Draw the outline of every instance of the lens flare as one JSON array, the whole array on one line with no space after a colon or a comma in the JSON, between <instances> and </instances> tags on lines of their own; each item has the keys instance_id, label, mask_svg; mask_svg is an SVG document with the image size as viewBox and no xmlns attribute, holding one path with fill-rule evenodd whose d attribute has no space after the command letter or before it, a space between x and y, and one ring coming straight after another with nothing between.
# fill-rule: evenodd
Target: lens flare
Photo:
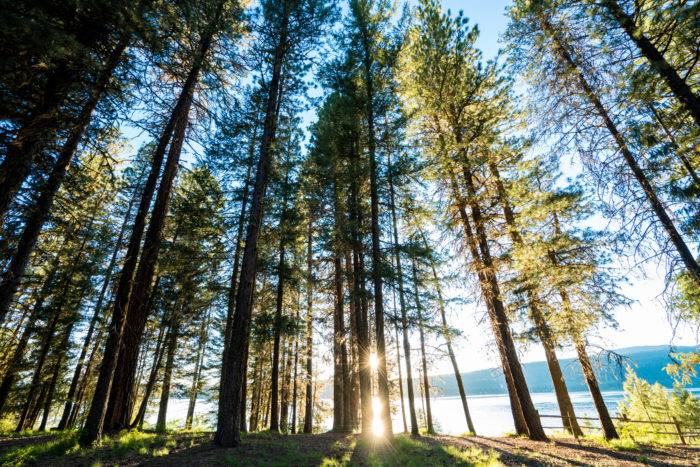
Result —
<instances>
[{"instance_id":1,"label":"lens flare","mask_svg":"<svg viewBox=\"0 0 700 467\"><path fill-rule=\"evenodd\" d=\"M384 429L385 429L381 414L383 409L382 403L378 397L373 397L372 402L373 415L372 426L372 431L375 436L379 437L384 435Z\"/></svg>"},{"instance_id":2,"label":"lens flare","mask_svg":"<svg viewBox=\"0 0 700 467\"><path fill-rule=\"evenodd\" d=\"M373 371L377 369L379 364L379 360L377 354L375 353L371 353L369 357L369 363L370 367Z\"/></svg>"}]
</instances>

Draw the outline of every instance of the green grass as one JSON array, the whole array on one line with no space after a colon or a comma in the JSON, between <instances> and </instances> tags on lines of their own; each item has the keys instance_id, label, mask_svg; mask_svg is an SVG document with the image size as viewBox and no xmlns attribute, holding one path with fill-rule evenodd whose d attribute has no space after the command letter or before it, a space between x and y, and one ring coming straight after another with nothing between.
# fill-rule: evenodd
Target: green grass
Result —
<instances>
[{"instance_id":1,"label":"green grass","mask_svg":"<svg viewBox=\"0 0 700 467\"><path fill-rule=\"evenodd\" d=\"M67 431L63 432L52 432L56 437L47 442L29 444L12 448L0 456L0 465L11 465L16 466L42 462L40 460L55 457L72 456L89 459L94 459L94 465L100 465L104 461L114 461L132 456L149 457L159 457L168 455L172 449L177 446L177 441L165 434L157 434L134 431L123 431L116 435L103 438L100 444L94 447L81 447L78 442L78 431Z\"/></svg>"},{"instance_id":2,"label":"green grass","mask_svg":"<svg viewBox=\"0 0 700 467\"><path fill-rule=\"evenodd\" d=\"M387 466L406 467L415 467L428 465L437 466L450 466L454 465L469 466L488 466L499 465L497 454L476 448L463 449L455 446L442 444L401 435L396 437L394 443L390 445L367 445L369 441L362 441L362 447L367 453L367 463L371 466L382 467Z\"/></svg>"}]
</instances>

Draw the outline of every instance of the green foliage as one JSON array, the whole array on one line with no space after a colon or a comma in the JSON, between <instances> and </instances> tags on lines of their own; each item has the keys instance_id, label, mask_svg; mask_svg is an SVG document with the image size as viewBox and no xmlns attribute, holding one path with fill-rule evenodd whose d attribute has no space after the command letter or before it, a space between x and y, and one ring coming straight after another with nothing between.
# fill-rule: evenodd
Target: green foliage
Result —
<instances>
[{"instance_id":1,"label":"green foliage","mask_svg":"<svg viewBox=\"0 0 700 467\"><path fill-rule=\"evenodd\" d=\"M682 430L696 432L700 427L700 400L695 396L686 390L679 384L671 391L657 383L653 385L637 376L632 369L628 367L626 378L624 385L625 399L619 403L618 411L621 416L631 420L645 421L651 423L644 423L622 422L620 428L621 434L629 436L635 439L651 436L655 440L674 442L678 442L678 437L674 423L678 423ZM654 434L649 432L665 433L667 434Z\"/></svg>"}]
</instances>

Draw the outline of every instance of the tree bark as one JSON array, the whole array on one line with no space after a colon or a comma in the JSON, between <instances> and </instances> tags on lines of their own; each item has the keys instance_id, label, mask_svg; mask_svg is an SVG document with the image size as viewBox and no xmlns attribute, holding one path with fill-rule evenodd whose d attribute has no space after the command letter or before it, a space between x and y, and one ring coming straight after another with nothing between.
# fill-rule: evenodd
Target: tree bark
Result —
<instances>
[{"instance_id":1,"label":"tree bark","mask_svg":"<svg viewBox=\"0 0 700 467\"><path fill-rule=\"evenodd\" d=\"M411 427L411 433L414 437L419 435L419 430L415 408L415 398L413 384L413 377L411 359L411 350L409 340L409 331L407 313L407 308L405 300L404 281L399 249L398 224L395 203L395 189L393 181L393 167L389 158L389 163L390 171L388 180L390 191L390 208L392 220L393 232L393 245L399 294L399 301L401 316L401 322L404 352L404 356L406 367L406 382L408 397L409 412Z\"/></svg>"},{"instance_id":2,"label":"tree bark","mask_svg":"<svg viewBox=\"0 0 700 467\"><path fill-rule=\"evenodd\" d=\"M158 377L158 373L161 367L162 361L165 351L164 339L167 335L167 340L169 340L170 331L164 315L161 323L154 353L153 363L149 375L139 409L135 418L131 424L131 428L135 428L142 429L150 397Z\"/></svg>"},{"instance_id":3,"label":"tree bark","mask_svg":"<svg viewBox=\"0 0 700 467\"><path fill-rule=\"evenodd\" d=\"M419 335L420 339L423 381L425 392L426 424L427 426L428 434L435 434L432 417L432 412L430 400L430 385L428 375L427 361L425 347L425 322L423 317L422 308L419 297L417 271L415 260L412 260L412 272L414 287L414 294L418 320Z\"/></svg>"},{"instance_id":4,"label":"tree bark","mask_svg":"<svg viewBox=\"0 0 700 467\"><path fill-rule=\"evenodd\" d=\"M583 433L578 423L561 368L555 350L554 340L544 314L539 306L539 299L537 291L534 287L528 286L526 290L527 300L531 319L538 337L544 349L547 363L565 429L577 437L582 437ZM522 237L517 229L514 212L511 205L497 166L494 162L489 162L489 169L495 181L498 196L509 232L513 244L520 246L524 243Z\"/></svg>"},{"instance_id":5,"label":"tree bark","mask_svg":"<svg viewBox=\"0 0 700 467\"><path fill-rule=\"evenodd\" d=\"M199 332L199 337L197 354L192 384L190 390L188 408L185 423L185 430L191 430L194 416L196 400L198 395L205 348L208 336L209 314L207 314L206 319L202 321Z\"/></svg>"},{"instance_id":6,"label":"tree bark","mask_svg":"<svg viewBox=\"0 0 700 467\"><path fill-rule=\"evenodd\" d=\"M180 318L179 315L181 310L173 309L170 325L169 335L167 347L167 354L161 391L161 396L158 415L155 430L162 433L166 431L166 420L168 404L170 395L170 391L175 354L177 346L177 342L179 335Z\"/></svg>"},{"instance_id":7,"label":"tree bark","mask_svg":"<svg viewBox=\"0 0 700 467\"><path fill-rule=\"evenodd\" d=\"M92 402L80 440L81 445L91 445L101 437L106 413L108 399L116 366L124 328L131 299L132 282L147 213L155 188L166 147L176 124L180 124L178 129L184 134L185 127L195 85L212 44L226 0L219 0L214 18L203 33L198 50L177 102L160 138L153 157L151 172L144 187L144 191L136 218L115 298L115 304L98 380ZM169 166L165 170L154 209L149 231L153 240L159 239L169 199L170 190L177 168L182 142L178 143L174 139L168 158ZM146 278L148 270L154 266L157 253L157 247L153 256L153 266L148 260L142 269ZM143 306L146 294L134 294ZM148 284L139 283L144 289L150 286L150 279ZM127 418L123 426L129 426ZM155 214L163 210L162 216ZM163 217L159 223L158 217Z\"/></svg>"},{"instance_id":8,"label":"tree bark","mask_svg":"<svg viewBox=\"0 0 700 467\"><path fill-rule=\"evenodd\" d=\"M236 299L236 305L230 331L224 334L230 338L224 345L220 385L217 429L214 439L215 444L224 447L233 447L240 444L240 406L243 395L241 389L247 362L237 350L243 349L249 338L252 310L252 303L257 265L257 244L262 220L264 200L272 154L272 144L276 134L278 102L282 68L288 45L289 5L284 1L278 41L274 52L273 69L268 89L268 99L263 127L260 151L254 186L239 283Z\"/></svg>"},{"instance_id":9,"label":"tree bark","mask_svg":"<svg viewBox=\"0 0 700 467\"><path fill-rule=\"evenodd\" d=\"M307 262L306 293L306 303L307 307L306 322L306 378L305 399L304 422L303 433L310 434L313 430L313 287L314 283L313 270L313 223L310 219L308 226L307 237Z\"/></svg>"}]
</instances>

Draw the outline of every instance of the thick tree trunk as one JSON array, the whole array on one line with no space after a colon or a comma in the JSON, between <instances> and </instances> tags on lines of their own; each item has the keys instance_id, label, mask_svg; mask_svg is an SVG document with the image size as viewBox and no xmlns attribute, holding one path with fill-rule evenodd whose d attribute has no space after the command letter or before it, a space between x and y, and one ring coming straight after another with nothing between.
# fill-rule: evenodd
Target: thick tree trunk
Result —
<instances>
[{"instance_id":1,"label":"thick tree trunk","mask_svg":"<svg viewBox=\"0 0 700 467\"><path fill-rule=\"evenodd\" d=\"M425 392L425 396L426 422L428 434L434 434L435 432L433 424L430 397L430 387L428 373L427 361L425 347L425 324L423 316L422 307L419 296L418 287L418 281L415 260L412 260L412 274L414 286L414 292L415 302L418 318L418 324L420 341L422 366L423 384Z\"/></svg>"},{"instance_id":2,"label":"thick tree trunk","mask_svg":"<svg viewBox=\"0 0 700 467\"><path fill-rule=\"evenodd\" d=\"M682 104L695 120L697 126L700 127L700 97L692 91L688 82L681 77L678 72L666 59L647 36L636 26L634 18L626 13L616 0L601 0L602 4L625 32L631 41L635 43L641 53L648 61L650 66L668 85L674 95Z\"/></svg>"},{"instance_id":3,"label":"thick tree trunk","mask_svg":"<svg viewBox=\"0 0 700 467\"><path fill-rule=\"evenodd\" d=\"M263 214L263 204L272 155L271 151L276 132L278 103L282 68L288 44L289 4L285 1L283 5L282 21L279 30L279 40L275 48L272 74L268 88L268 98L263 128L260 151L254 186L245 245L233 319L231 323L231 330L224 333L230 339L224 344L218 406L217 429L214 440L215 444L225 447L232 447L240 444L240 408L243 395L241 389L247 362L241 352L249 338L252 310L252 303L257 265L257 245Z\"/></svg>"},{"instance_id":4,"label":"thick tree trunk","mask_svg":"<svg viewBox=\"0 0 700 467\"><path fill-rule=\"evenodd\" d=\"M568 46L562 39L552 24L545 18L541 18L542 29L552 38L556 55L561 59L576 78L583 94L593 106L616 143L629 168L642 190L653 211L667 233L671 241L693 280L700 286L700 266L681 235L676 228L672 220L658 196L651 182L646 176L627 144L625 139L610 116L607 110L579 68L577 63L569 52ZM700 112L698 122L700 126ZM696 108L700 111L700 106Z\"/></svg>"},{"instance_id":5,"label":"thick tree trunk","mask_svg":"<svg viewBox=\"0 0 700 467\"><path fill-rule=\"evenodd\" d=\"M304 422L303 433L310 434L313 430L313 287L314 283L313 270L313 223L310 219L308 226L307 237L307 266L306 289L306 303L307 307L306 318L306 378L305 399Z\"/></svg>"},{"instance_id":6,"label":"thick tree trunk","mask_svg":"<svg viewBox=\"0 0 700 467\"><path fill-rule=\"evenodd\" d=\"M489 288L481 257L475 236L472 230L470 221L466 211L466 205L460 192L454 174L450 172L450 183L453 196L463 227L468 247L472 256L487 310L489 315L497 344L502 367L508 391L515 428L517 434L528 434L528 429L516 390L512 373L511 368L507 360L507 356L500 345L500 336L497 328L494 322L494 296L489 292Z\"/></svg>"},{"instance_id":7,"label":"thick tree trunk","mask_svg":"<svg viewBox=\"0 0 700 467\"><path fill-rule=\"evenodd\" d=\"M189 111L192 98L191 93L177 120L168 156L145 237L139 262L127 308L127 314L117 361L117 368L114 373L108 411L111 417L106 418L105 427L110 430L126 429L130 424L133 406L136 372L140 347L149 312L149 298L157 261L159 256L162 233L165 225L173 185L179 166L179 161L189 119Z\"/></svg>"},{"instance_id":8,"label":"thick tree trunk","mask_svg":"<svg viewBox=\"0 0 700 467\"><path fill-rule=\"evenodd\" d=\"M399 249L398 224L395 203L395 190L393 180L393 168L389 159L390 172L389 176L390 200L390 206L393 230L393 247L396 266L396 272L398 284L400 310L404 352L404 356L406 367L406 383L408 398L409 411L411 426L411 434L415 436L419 436L419 430L415 408L415 398L413 384L413 376L411 360L411 350L409 340L409 333L404 286L404 281Z\"/></svg>"},{"instance_id":9,"label":"thick tree trunk","mask_svg":"<svg viewBox=\"0 0 700 467\"><path fill-rule=\"evenodd\" d=\"M68 137L38 198L30 210L23 230L9 265L3 275L0 285L0 324L4 321L8 311L27 266L32 252L45 222L49 215L55 197L66 175L69 166L74 157L80 142L91 119L92 113L104 94L115 69L119 63L127 44L127 39L122 39L112 52L106 63L104 69L99 76L88 100L83 107ZM9 153L6 157L12 157Z\"/></svg>"},{"instance_id":10,"label":"thick tree trunk","mask_svg":"<svg viewBox=\"0 0 700 467\"><path fill-rule=\"evenodd\" d=\"M213 41L226 0L220 0L214 17L201 38L198 50L177 102L160 138L153 157L151 171L144 187L144 191L136 218L115 298L115 304L98 380L92 402L80 440L81 445L90 445L101 437L104 423L108 400L119 353L124 328L130 305L139 303L143 306L157 256L157 249L170 195L170 189L177 169L182 143L184 133L195 84ZM151 254L142 257L142 262L143 278L149 278L148 283L138 283L145 291L132 295L132 281L147 214L159 174L164 154L171 135L176 125L183 136L174 138L168 157L169 163L164 172L149 229L151 239L144 247L144 254L147 245L151 246ZM128 418L124 421L124 426L128 426ZM122 414L128 415L128 411L123 409Z\"/></svg>"}]
</instances>

